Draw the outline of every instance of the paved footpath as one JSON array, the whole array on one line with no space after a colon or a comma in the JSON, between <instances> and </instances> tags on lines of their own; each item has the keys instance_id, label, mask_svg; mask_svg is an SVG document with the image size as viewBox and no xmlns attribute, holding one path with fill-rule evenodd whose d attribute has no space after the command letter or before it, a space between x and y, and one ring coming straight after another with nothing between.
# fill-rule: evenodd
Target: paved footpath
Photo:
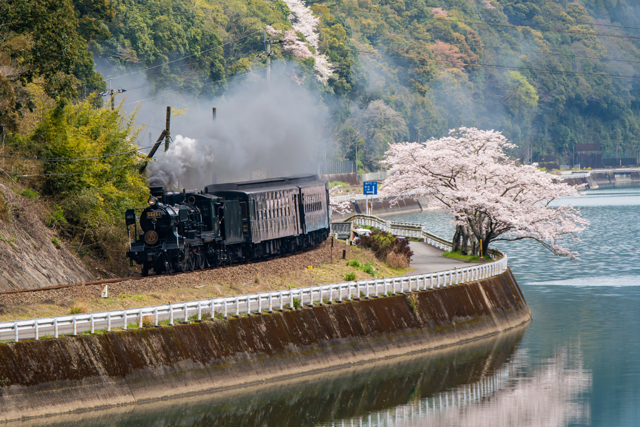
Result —
<instances>
[{"instance_id":1,"label":"paved footpath","mask_svg":"<svg viewBox=\"0 0 640 427\"><path fill-rule=\"evenodd\" d=\"M457 259L442 257L443 251L425 243L412 241L409 242L411 249L414 253L410 263L410 267L415 270L405 274L409 276L449 270L455 267L460 268L470 267L474 265Z\"/></svg>"}]
</instances>

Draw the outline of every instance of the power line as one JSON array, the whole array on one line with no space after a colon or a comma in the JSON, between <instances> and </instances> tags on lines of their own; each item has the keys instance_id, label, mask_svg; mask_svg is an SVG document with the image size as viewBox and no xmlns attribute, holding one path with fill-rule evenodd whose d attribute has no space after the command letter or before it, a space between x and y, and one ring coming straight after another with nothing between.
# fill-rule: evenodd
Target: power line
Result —
<instances>
[{"instance_id":1,"label":"power line","mask_svg":"<svg viewBox=\"0 0 640 427\"><path fill-rule=\"evenodd\" d=\"M640 64L640 61L619 60L606 57L607 58L596 58L598 57L580 55L563 53L548 52L533 50L519 49L515 49L511 48L511 50L519 52L538 53L538 54L547 55L560 56L568 58L574 57L578 58L595 59L593 60L606 61L617 62L633 64ZM501 48L497 45L487 44L487 46L494 48Z\"/></svg>"},{"instance_id":2,"label":"power line","mask_svg":"<svg viewBox=\"0 0 640 427\"><path fill-rule=\"evenodd\" d=\"M112 171L132 167L136 167L144 163L141 162L129 165L114 167L109 169L79 172L71 173L59 173L37 174L26 174L18 175L10 173L9 174L14 176L21 177L39 177L46 176L44 177L55 176L74 176L88 174L109 172Z\"/></svg>"},{"instance_id":3,"label":"power line","mask_svg":"<svg viewBox=\"0 0 640 427\"><path fill-rule=\"evenodd\" d=\"M170 90L155 96L141 100L133 102L122 104L124 106L131 105L158 98L169 94L181 93L192 88L185 88L181 89ZM237 76L251 74L260 70L250 70L245 72L233 74L230 78L234 78ZM220 79L209 81L203 85L203 87L211 85L211 84L223 81L228 80L227 78L222 78L224 79Z\"/></svg>"},{"instance_id":4,"label":"power line","mask_svg":"<svg viewBox=\"0 0 640 427\"><path fill-rule=\"evenodd\" d=\"M123 75L105 79L108 80L113 80L125 77L143 72L148 70L153 69L176 62L206 53L219 48L236 42L263 31L264 30L260 29L241 37L235 39L218 46L208 49L202 51L194 54L185 56L174 60L170 61L154 66L139 70ZM143 85L139 87L144 87Z\"/></svg>"},{"instance_id":5,"label":"power line","mask_svg":"<svg viewBox=\"0 0 640 427\"><path fill-rule=\"evenodd\" d=\"M478 63L464 63L465 66L474 66L498 68L517 70L525 70L550 73L553 74L566 74L585 75L603 77L608 77L622 79L629 79L633 80L640 79L640 76L626 76L607 73L595 73L574 71L562 70L555 70L539 68L510 66L499 64L489 64L477 62ZM454 61L442 59L434 58L435 62L453 63ZM363 51L358 51L359 53L373 55L380 55L380 53L367 52Z\"/></svg>"},{"instance_id":6,"label":"power line","mask_svg":"<svg viewBox=\"0 0 640 427\"><path fill-rule=\"evenodd\" d=\"M577 25L594 25L613 28L618 28L632 30L640 30L640 27L632 27L620 25L608 24L601 23L595 22L589 22L574 20L576 19L572 17ZM555 21L564 23L568 25L572 25L565 21L560 18L546 16L543 18Z\"/></svg>"},{"instance_id":7,"label":"power line","mask_svg":"<svg viewBox=\"0 0 640 427\"><path fill-rule=\"evenodd\" d=\"M152 146L147 146L123 152L91 157L83 158L64 157L58 158L39 158L35 157L31 158L25 157L20 157L8 155L0 155L1 158L8 158L20 160L34 161L47 162L66 162L83 161L101 159L124 155L139 151L150 147Z\"/></svg>"},{"instance_id":8,"label":"power line","mask_svg":"<svg viewBox=\"0 0 640 427\"><path fill-rule=\"evenodd\" d=\"M523 26L523 25L504 24L496 23L492 23L481 21L469 21L470 23L474 23L478 25L493 27L505 27L513 29L526 29L535 28L547 31L553 31L566 33L571 34L582 34L595 36L600 37L606 37L626 39L636 39L640 40L640 36L624 35L609 33L602 33L585 31L564 29L553 27L548 27L532 25Z\"/></svg>"}]
</instances>

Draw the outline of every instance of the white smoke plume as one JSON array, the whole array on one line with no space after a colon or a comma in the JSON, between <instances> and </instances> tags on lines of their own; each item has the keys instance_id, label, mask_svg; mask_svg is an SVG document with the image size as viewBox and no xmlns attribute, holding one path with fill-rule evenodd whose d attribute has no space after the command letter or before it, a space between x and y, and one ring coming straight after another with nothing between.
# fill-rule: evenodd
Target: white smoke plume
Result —
<instances>
[{"instance_id":1,"label":"white smoke plume","mask_svg":"<svg viewBox=\"0 0 640 427\"><path fill-rule=\"evenodd\" d=\"M184 115L179 115L171 119L171 132L173 140L167 153L160 148L147 168L150 185L161 185L171 190L202 189L207 184L248 180L315 172L306 166L323 158L324 150L323 125L325 121L325 109L316 97L287 78L284 70L276 65L274 74L283 78L274 78L268 90L262 79L243 82L232 87L223 97L210 100L198 100L176 97L165 100L175 109L188 108ZM151 129L154 136L159 134L163 122L164 108L162 103L145 104L138 113L138 122L155 125ZM213 121L211 109L214 105L217 109L217 119Z\"/></svg>"},{"instance_id":2,"label":"white smoke plume","mask_svg":"<svg viewBox=\"0 0 640 427\"><path fill-rule=\"evenodd\" d=\"M156 161L148 164L149 186L161 185L168 189L178 190L183 188L192 189L200 189L200 184L211 180L210 168L214 161L212 146L194 139L178 135L170 146L168 151L159 150L154 157Z\"/></svg>"}]
</instances>

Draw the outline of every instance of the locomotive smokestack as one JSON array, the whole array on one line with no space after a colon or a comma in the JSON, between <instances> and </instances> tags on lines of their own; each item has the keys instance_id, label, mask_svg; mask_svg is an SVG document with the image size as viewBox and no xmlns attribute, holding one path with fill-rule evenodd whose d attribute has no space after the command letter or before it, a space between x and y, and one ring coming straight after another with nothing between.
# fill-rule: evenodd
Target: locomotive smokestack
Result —
<instances>
[{"instance_id":1,"label":"locomotive smokestack","mask_svg":"<svg viewBox=\"0 0 640 427\"><path fill-rule=\"evenodd\" d=\"M212 118L215 123L216 117L216 107L213 107L212 110Z\"/></svg>"}]
</instances>

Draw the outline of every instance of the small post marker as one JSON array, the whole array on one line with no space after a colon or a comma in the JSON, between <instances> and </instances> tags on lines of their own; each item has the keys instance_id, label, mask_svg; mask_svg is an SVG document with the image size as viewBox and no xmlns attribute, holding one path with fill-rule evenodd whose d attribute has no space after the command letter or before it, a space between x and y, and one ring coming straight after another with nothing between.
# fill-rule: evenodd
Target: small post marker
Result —
<instances>
[{"instance_id":1,"label":"small post marker","mask_svg":"<svg viewBox=\"0 0 640 427\"><path fill-rule=\"evenodd\" d=\"M108 285L105 285L105 286L102 292L101 297L104 298L108 298Z\"/></svg>"}]
</instances>

